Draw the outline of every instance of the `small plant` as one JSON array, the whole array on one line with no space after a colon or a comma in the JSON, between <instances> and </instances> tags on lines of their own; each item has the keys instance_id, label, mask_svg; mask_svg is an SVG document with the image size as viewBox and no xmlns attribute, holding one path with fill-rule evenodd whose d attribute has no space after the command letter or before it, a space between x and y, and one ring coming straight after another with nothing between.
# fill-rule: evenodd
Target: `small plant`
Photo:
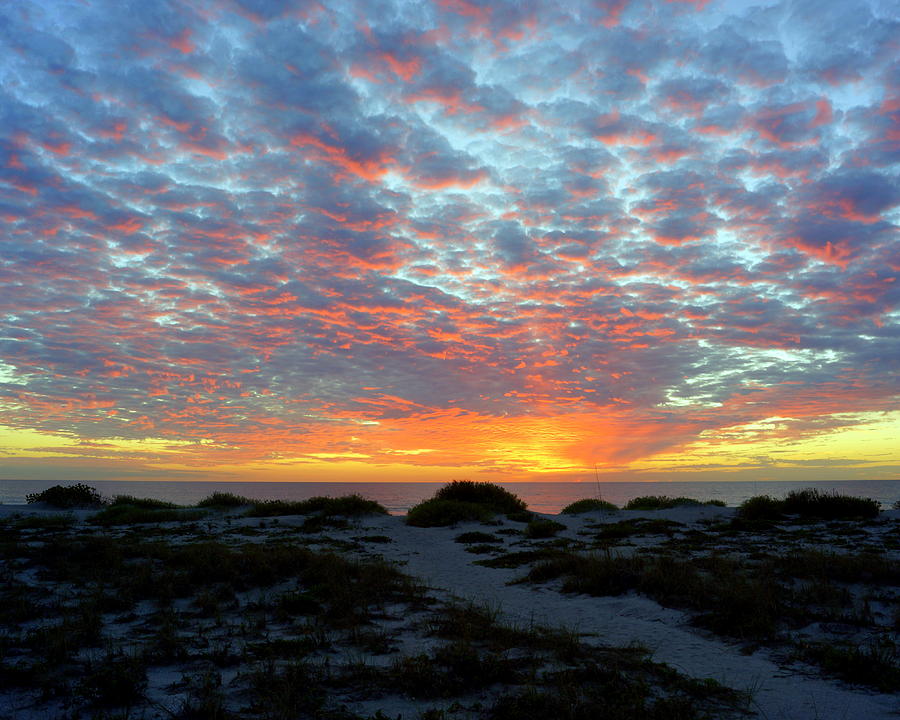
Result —
<instances>
[{"instance_id":1,"label":"small plant","mask_svg":"<svg viewBox=\"0 0 900 720\"><path fill-rule=\"evenodd\" d=\"M548 519L535 519L528 523L525 529L525 536L530 539L539 539L554 537L560 530L563 530L567 527L561 523Z\"/></svg>"},{"instance_id":2,"label":"small plant","mask_svg":"<svg viewBox=\"0 0 900 720\"><path fill-rule=\"evenodd\" d=\"M603 511L610 512L617 511L618 507L612 503L601 499L589 498L574 501L561 510L561 514L580 514L590 512L598 512Z\"/></svg>"},{"instance_id":3,"label":"small plant","mask_svg":"<svg viewBox=\"0 0 900 720\"><path fill-rule=\"evenodd\" d=\"M129 707L143 698L147 685L146 665L143 659L136 655L108 652L102 660L90 668L78 685L77 694L92 705L112 707Z\"/></svg>"},{"instance_id":4,"label":"small plant","mask_svg":"<svg viewBox=\"0 0 900 720\"><path fill-rule=\"evenodd\" d=\"M43 503L60 508L89 507L98 507L104 503L98 491L94 488L81 483L68 486L57 485L38 493L32 493L25 496L27 504Z\"/></svg>"}]
</instances>

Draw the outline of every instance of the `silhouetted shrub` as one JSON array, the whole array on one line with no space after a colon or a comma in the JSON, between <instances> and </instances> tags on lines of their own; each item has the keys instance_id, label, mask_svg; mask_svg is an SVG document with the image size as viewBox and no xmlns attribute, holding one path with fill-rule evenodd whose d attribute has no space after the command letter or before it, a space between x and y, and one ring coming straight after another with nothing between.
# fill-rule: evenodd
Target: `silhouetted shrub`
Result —
<instances>
[{"instance_id":1,"label":"silhouetted shrub","mask_svg":"<svg viewBox=\"0 0 900 720\"><path fill-rule=\"evenodd\" d=\"M98 491L94 488L81 483L69 486L56 485L39 493L33 493L26 495L26 503L33 504L42 502L60 508L87 507L94 507L102 505L103 501Z\"/></svg>"},{"instance_id":2,"label":"silhouetted shrub","mask_svg":"<svg viewBox=\"0 0 900 720\"><path fill-rule=\"evenodd\" d=\"M335 498L318 496L301 501L286 501L282 500L260 501L255 501L245 515L252 517L265 517L285 515L310 515L316 513L323 517L385 514L389 512L379 503L356 494Z\"/></svg>"},{"instance_id":3,"label":"silhouetted shrub","mask_svg":"<svg viewBox=\"0 0 900 720\"><path fill-rule=\"evenodd\" d=\"M171 502L148 498L139 498L129 495L116 495L111 502L111 506L126 505L138 508L147 509L175 509L177 505Z\"/></svg>"},{"instance_id":4,"label":"silhouetted shrub","mask_svg":"<svg viewBox=\"0 0 900 720\"><path fill-rule=\"evenodd\" d=\"M872 518L877 517L880 511L880 505L877 501L870 499L850 496L833 492L823 492L812 487L797 491L791 491L783 502L783 511L787 514L795 514L804 517L814 517L828 520L837 519Z\"/></svg>"},{"instance_id":5,"label":"silhouetted shrub","mask_svg":"<svg viewBox=\"0 0 900 720\"><path fill-rule=\"evenodd\" d=\"M801 517L827 520L850 519L864 519L877 517L880 511L880 504L875 500L844 495L836 492L823 492L813 488L807 488L802 490L792 491L782 500L777 500L767 495L755 496L742 503L738 510L738 518L750 521L764 520L775 521L786 515L796 515Z\"/></svg>"},{"instance_id":6,"label":"silhouetted shrub","mask_svg":"<svg viewBox=\"0 0 900 720\"><path fill-rule=\"evenodd\" d=\"M561 523L548 519L535 519L528 523L525 529L525 536L530 539L539 539L553 537L561 530L565 529L566 526Z\"/></svg>"},{"instance_id":7,"label":"silhouetted shrub","mask_svg":"<svg viewBox=\"0 0 900 720\"><path fill-rule=\"evenodd\" d=\"M652 496L642 496L631 499L623 508L627 510L650 510L669 509L680 506L693 506L708 505L720 507L724 507L725 503L720 500L714 500L700 501L692 498L684 497Z\"/></svg>"},{"instance_id":8,"label":"silhouetted shrub","mask_svg":"<svg viewBox=\"0 0 900 720\"><path fill-rule=\"evenodd\" d=\"M242 496L226 492L215 492L197 503L197 507L222 508L232 508L252 505L258 502L258 501Z\"/></svg>"},{"instance_id":9,"label":"silhouetted shrub","mask_svg":"<svg viewBox=\"0 0 900 720\"><path fill-rule=\"evenodd\" d=\"M754 496L742 502L737 511L737 516L743 520L752 521L775 521L783 517L783 502L775 499L767 495Z\"/></svg>"},{"instance_id":10,"label":"silhouetted shrub","mask_svg":"<svg viewBox=\"0 0 900 720\"><path fill-rule=\"evenodd\" d=\"M116 504L102 510L90 518L90 522L106 526L113 525L128 525L144 523L178 522L195 521L204 518L206 513L200 510L183 508L149 507L134 506L129 504Z\"/></svg>"},{"instance_id":11,"label":"silhouetted shrub","mask_svg":"<svg viewBox=\"0 0 900 720\"><path fill-rule=\"evenodd\" d=\"M605 511L617 511L618 507L612 503L601 499L585 498L574 502L568 505L561 510L561 514L579 514L588 512Z\"/></svg>"},{"instance_id":12,"label":"silhouetted shrub","mask_svg":"<svg viewBox=\"0 0 900 720\"><path fill-rule=\"evenodd\" d=\"M460 522L473 521L482 522L491 520L494 514L489 508L479 503L432 498L416 505L408 511L406 520L407 524L420 527L448 526Z\"/></svg>"},{"instance_id":13,"label":"silhouetted shrub","mask_svg":"<svg viewBox=\"0 0 900 720\"><path fill-rule=\"evenodd\" d=\"M514 494L498 485L487 482L466 481L454 481L438 490L434 495L434 499L468 502L483 505L498 513L512 513L527 510L527 504Z\"/></svg>"}]
</instances>

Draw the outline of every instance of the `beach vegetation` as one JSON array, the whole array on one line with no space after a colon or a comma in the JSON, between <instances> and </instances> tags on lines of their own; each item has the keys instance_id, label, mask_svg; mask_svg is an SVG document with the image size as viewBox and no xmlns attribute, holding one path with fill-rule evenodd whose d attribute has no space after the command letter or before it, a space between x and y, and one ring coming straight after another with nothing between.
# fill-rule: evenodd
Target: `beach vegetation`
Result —
<instances>
[{"instance_id":1,"label":"beach vegetation","mask_svg":"<svg viewBox=\"0 0 900 720\"><path fill-rule=\"evenodd\" d=\"M720 500L708 500L702 501L686 497L652 496L639 496L628 501L623 508L626 510L659 510L685 506L700 506L704 505L711 506L724 507L725 503Z\"/></svg>"},{"instance_id":2,"label":"beach vegetation","mask_svg":"<svg viewBox=\"0 0 900 720\"><path fill-rule=\"evenodd\" d=\"M31 493L26 495L26 503L31 504L42 503L59 508L66 509L80 507L98 507L103 504L103 500L99 492L94 488L82 483L66 486L56 485L38 493Z\"/></svg>"},{"instance_id":3,"label":"beach vegetation","mask_svg":"<svg viewBox=\"0 0 900 720\"><path fill-rule=\"evenodd\" d=\"M434 499L465 502L478 504L489 508L494 512L503 514L524 511L528 508L526 503L513 493L498 485L488 482L479 482L464 480L456 480L442 487L434 494Z\"/></svg>"},{"instance_id":4,"label":"beach vegetation","mask_svg":"<svg viewBox=\"0 0 900 720\"><path fill-rule=\"evenodd\" d=\"M618 511L618 507L611 502L595 498L586 498L575 501L564 507L560 513L570 515L581 514L589 512L613 512Z\"/></svg>"},{"instance_id":5,"label":"beach vegetation","mask_svg":"<svg viewBox=\"0 0 900 720\"><path fill-rule=\"evenodd\" d=\"M851 496L834 491L830 492L821 491L815 488L808 488L798 491L790 491L783 501L783 510L785 514L796 515L807 518L815 518L827 520L856 519L869 519L877 517L880 512L880 504L876 501L871 499Z\"/></svg>"},{"instance_id":6,"label":"beach vegetation","mask_svg":"<svg viewBox=\"0 0 900 720\"><path fill-rule=\"evenodd\" d=\"M637 536L662 535L672 537L674 533L684 528L683 524L679 522L660 518L633 518L612 523L607 523L594 526L598 528L597 539L604 541L612 541Z\"/></svg>"},{"instance_id":7,"label":"beach vegetation","mask_svg":"<svg viewBox=\"0 0 900 720\"><path fill-rule=\"evenodd\" d=\"M147 666L143 657L137 653L130 653L108 649L99 660L88 663L85 674L81 678L76 687L75 693L82 700L93 706L125 708L129 708L143 698L147 685Z\"/></svg>"},{"instance_id":8,"label":"beach vegetation","mask_svg":"<svg viewBox=\"0 0 900 720\"><path fill-rule=\"evenodd\" d=\"M773 522L780 520L783 516L783 503L779 500L775 499L768 495L758 495L747 499L741 503L737 510L736 515L739 519L752 522L765 521Z\"/></svg>"},{"instance_id":9,"label":"beach vegetation","mask_svg":"<svg viewBox=\"0 0 900 720\"><path fill-rule=\"evenodd\" d=\"M486 506L473 502L433 498L424 501L410 508L406 517L407 524L419 527L427 527L448 526L463 522L489 522L494 516L494 512Z\"/></svg>"},{"instance_id":10,"label":"beach vegetation","mask_svg":"<svg viewBox=\"0 0 900 720\"><path fill-rule=\"evenodd\" d=\"M150 498L138 498L131 495L124 495L120 494L115 496L108 504L112 506L125 505L137 508L146 509L176 509L178 506L174 503L162 500Z\"/></svg>"},{"instance_id":11,"label":"beach vegetation","mask_svg":"<svg viewBox=\"0 0 900 720\"><path fill-rule=\"evenodd\" d=\"M525 537L529 539L543 539L553 537L560 531L566 529L565 525L554 520L542 518L532 520L528 523L525 529Z\"/></svg>"},{"instance_id":12,"label":"beach vegetation","mask_svg":"<svg viewBox=\"0 0 900 720\"><path fill-rule=\"evenodd\" d=\"M197 507L205 508L222 509L237 508L257 504L259 501L235 494L227 492L221 492L217 491L197 502Z\"/></svg>"},{"instance_id":13,"label":"beach vegetation","mask_svg":"<svg viewBox=\"0 0 900 720\"><path fill-rule=\"evenodd\" d=\"M881 691L893 693L900 692L900 649L894 641L887 637L883 637L864 644L843 643L839 644L819 642L801 646L799 654L801 658L814 662L826 671L848 682L864 685Z\"/></svg>"},{"instance_id":14,"label":"beach vegetation","mask_svg":"<svg viewBox=\"0 0 900 720\"><path fill-rule=\"evenodd\" d=\"M786 515L798 516L805 519L834 520L872 519L880 514L880 504L875 500L851 496L835 492L824 492L812 487L804 489L792 491L783 499L779 500L766 495L750 497L738 507L737 518L748 521L779 521Z\"/></svg>"},{"instance_id":15,"label":"beach vegetation","mask_svg":"<svg viewBox=\"0 0 900 720\"><path fill-rule=\"evenodd\" d=\"M478 544L493 543L501 543L504 541L493 534L477 531L471 531L457 535L454 539L455 543L471 544L480 543Z\"/></svg>"},{"instance_id":16,"label":"beach vegetation","mask_svg":"<svg viewBox=\"0 0 900 720\"><path fill-rule=\"evenodd\" d=\"M56 513L45 515L29 515L15 519L14 525L15 529L20 530L41 530L48 531L69 529L76 521L75 515L71 513Z\"/></svg>"},{"instance_id":17,"label":"beach vegetation","mask_svg":"<svg viewBox=\"0 0 900 720\"><path fill-rule=\"evenodd\" d=\"M109 506L93 515L90 519L91 523L102 525L130 525L146 523L179 522L191 522L201 519L206 515L205 511L176 507L170 508L154 506L143 506L124 503L118 503Z\"/></svg>"},{"instance_id":18,"label":"beach vegetation","mask_svg":"<svg viewBox=\"0 0 900 720\"><path fill-rule=\"evenodd\" d=\"M422 527L447 526L462 522L488 522L497 514L506 514L511 519L518 514L528 515L521 521L528 522L534 517L527 511L525 502L501 486L487 482L477 482L465 480L452 482L440 488L433 497L414 506L407 512L407 524Z\"/></svg>"},{"instance_id":19,"label":"beach vegetation","mask_svg":"<svg viewBox=\"0 0 900 720\"><path fill-rule=\"evenodd\" d=\"M273 500L263 501L254 501L245 514L249 517L266 517L296 515L309 515L316 514L322 517L347 517L384 514L388 514L387 509L376 501L364 498L359 493L335 498L319 496L300 501Z\"/></svg>"}]
</instances>

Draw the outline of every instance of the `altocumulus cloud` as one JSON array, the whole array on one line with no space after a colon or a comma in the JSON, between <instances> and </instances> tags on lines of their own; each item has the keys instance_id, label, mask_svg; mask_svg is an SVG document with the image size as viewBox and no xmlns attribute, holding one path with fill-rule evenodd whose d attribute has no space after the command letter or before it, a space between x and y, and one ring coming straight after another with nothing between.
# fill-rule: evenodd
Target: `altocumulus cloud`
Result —
<instances>
[{"instance_id":1,"label":"altocumulus cloud","mask_svg":"<svg viewBox=\"0 0 900 720\"><path fill-rule=\"evenodd\" d=\"M0 405L6 427L80 438L85 458L105 453L105 439L169 438L168 452L182 464L363 458L373 463L463 464L512 473L536 469L520 445L556 447L543 470L622 464L689 443L702 434L775 416L793 419L797 434L841 425L836 413L896 409L900 254L897 241L900 145L900 22L888 3L785 0L748 7L733 0L611 0L557 4L473 0L322 2L243 0L22 2L0 6ZM150 463L162 455L124 451L119 456Z\"/></svg>"}]
</instances>

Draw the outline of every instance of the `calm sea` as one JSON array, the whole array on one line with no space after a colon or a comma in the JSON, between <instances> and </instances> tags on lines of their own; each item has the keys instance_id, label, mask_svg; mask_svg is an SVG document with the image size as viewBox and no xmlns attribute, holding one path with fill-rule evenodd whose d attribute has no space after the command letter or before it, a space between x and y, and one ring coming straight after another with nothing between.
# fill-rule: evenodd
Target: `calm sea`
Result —
<instances>
[{"instance_id":1,"label":"calm sea","mask_svg":"<svg viewBox=\"0 0 900 720\"><path fill-rule=\"evenodd\" d=\"M722 500L729 506L735 506L751 496L763 494L781 498L792 490L810 487L878 500L885 507L889 507L900 498L900 480L821 482L600 482L538 482L498 483L525 500L531 510L544 513L558 513L560 509L577 499L599 497L620 505L635 497L648 495L688 496L699 500ZM191 505L216 491L227 492L263 500L274 499L301 500L316 496L338 496L357 493L381 503L393 514L403 514L413 505L432 496L444 483L418 482L374 483L165 481L95 481L90 484L106 497L122 494L165 500L185 505ZM58 483L50 481L24 480L0 480L0 504L24 504L26 494L38 492Z\"/></svg>"}]
</instances>

